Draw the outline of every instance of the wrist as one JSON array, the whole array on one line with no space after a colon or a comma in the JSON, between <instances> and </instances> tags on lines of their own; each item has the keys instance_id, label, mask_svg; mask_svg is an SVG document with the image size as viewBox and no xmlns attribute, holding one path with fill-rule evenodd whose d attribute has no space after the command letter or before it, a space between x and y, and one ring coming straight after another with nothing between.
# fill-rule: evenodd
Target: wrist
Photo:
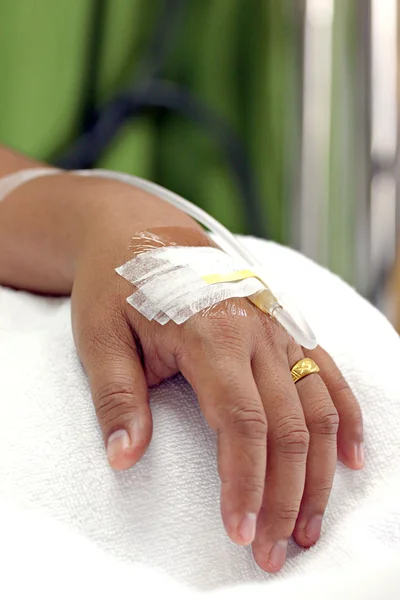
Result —
<instances>
[{"instance_id":1,"label":"wrist","mask_svg":"<svg viewBox=\"0 0 400 600\"><path fill-rule=\"evenodd\" d=\"M82 178L83 184L80 191L81 197L81 217L83 225L78 242L77 256L79 261L87 255L100 257L108 262L112 260L114 268L134 253L135 236L141 232L150 231L157 234L167 243L183 245L210 245L212 242L201 226L182 211L155 196L142 191L127 184L93 177L94 178Z\"/></svg>"},{"instance_id":2,"label":"wrist","mask_svg":"<svg viewBox=\"0 0 400 600\"><path fill-rule=\"evenodd\" d=\"M184 245L201 245L210 243L209 239L198 224L184 213L162 200L124 183L97 177L83 177L72 173L60 172L27 182L14 190L0 205L0 282L11 286L49 293L70 293L78 266L84 263L89 266L96 260L101 260L101 265L116 267L128 256L130 243L135 234L141 231L160 228L169 229L172 242Z\"/></svg>"}]
</instances>

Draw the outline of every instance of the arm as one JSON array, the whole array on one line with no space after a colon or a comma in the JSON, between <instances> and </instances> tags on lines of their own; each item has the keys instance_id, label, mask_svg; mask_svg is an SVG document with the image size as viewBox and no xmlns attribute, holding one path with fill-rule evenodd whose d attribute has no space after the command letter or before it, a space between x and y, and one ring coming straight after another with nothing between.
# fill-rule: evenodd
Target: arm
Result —
<instances>
[{"instance_id":1,"label":"arm","mask_svg":"<svg viewBox=\"0 0 400 600\"><path fill-rule=\"evenodd\" d=\"M362 443L363 433L361 412L357 402L333 361L320 347L307 355L317 362L321 372L304 378L295 385L289 371L305 353L272 318L262 313L245 299L232 299L230 305L220 302L210 314L193 316L180 326L170 322L162 326L146 319L125 302L133 288L114 272L116 267L132 257L134 248L128 248L135 233L145 230L162 231L168 243L197 246L210 244L210 240L196 223L182 212L154 197L121 183L63 173L44 177L22 185L0 203L0 284L51 294L71 294L72 325L77 349L87 374L110 465L116 469L130 468L142 457L152 437L152 421L147 388L181 372L194 389L205 418L216 433L219 475L221 479L221 511L224 524L231 539L240 544L253 543L253 553L260 567L271 572L277 572L284 564L288 539L292 535L300 545L308 547L318 540L335 471L337 454L349 468L358 469L363 467ZM42 165L5 149L0 149L0 175Z\"/></svg>"},{"instance_id":2,"label":"arm","mask_svg":"<svg viewBox=\"0 0 400 600\"><path fill-rule=\"evenodd\" d=\"M121 236L121 246L126 249L129 245L130 237L134 232L157 226L191 228L199 234L198 244L205 237L200 227L189 217L177 209L154 197L121 183L92 178L88 179L66 173L59 173L42 177L22 185L0 203L0 284L32 291L55 294L70 294L73 285L77 257L82 251L99 219L111 219L115 226L115 237ZM28 168L47 166L0 146L0 177ZM130 218L132 224L128 231L118 225Z\"/></svg>"}]
</instances>

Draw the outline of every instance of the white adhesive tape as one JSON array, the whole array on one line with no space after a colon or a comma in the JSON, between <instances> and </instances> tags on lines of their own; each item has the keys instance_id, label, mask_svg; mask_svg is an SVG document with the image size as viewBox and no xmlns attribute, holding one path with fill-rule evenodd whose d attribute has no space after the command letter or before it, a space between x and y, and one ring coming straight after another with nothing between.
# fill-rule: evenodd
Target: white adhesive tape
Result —
<instances>
[{"instance_id":1,"label":"white adhesive tape","mask_svg":"<svg viewBox=\"0 0 400 600\"><path fill-rule=\"evenodd\" d=\"M263 270L255 257L224 227L203 210L171 192L151 182L130 175L101 170L73 171L76 175L101 177L122 181L152 194L182 210L219 236L219 243L238 258L237 267L252 270L261 279L251 278L234 282L218 283L214 280L212 284L205 282L212 288L212 292L207 288L209 296L199 289L196 296L189 290L179 298L185 303L179 307L178 299L174 299L175 305L166 307L168 314L159 308L153 301L138 290L126 300L134 306L141 306L145 314L162 324L173 318L177 322L182 322L203 308L232 297L247 297L262 311L274 316L278 321L299 344L309 349L315 348L317 344L316 338L305 319L298 312L296 320L281 306L264 281ZM24 183L43 176L65 172L56 168L39 167L22 170L0 178L0 202ZM250 267L238 263L242 259L257 265ZM213 276L218 275L215 263L214 268L206 275ZM153 279L158 274L154 270ZM170 266L169 276L173 272ZM254 292L249 290L258 287ZM230 255L223 253L225 258ZM189 248L184 248L185 254ZM261 293L258 292L261 285ZM194 265L196 273L196 263Z\"/></svg>"},{"instance_id":2,"label":"white adhesive tape","mask_svg":"<svg viewBox=\"0 0 400 600\"><path fill-rule=\"evenodd\" d=\"M222 301L231 298L247 297L267 288L256 276L252 277L248 266L245 262L232 258L220 249L209 247L191 247L169 246L143 252L120 267L116 269L117 273L134 285L137 289L126 301L148 319L164 324L171 320L178 324L183 323L193 315ZM210 283L205 280L211 276L227 280ZM236 277L244 277L238 281Z\"/></svg>"}]
</instances>

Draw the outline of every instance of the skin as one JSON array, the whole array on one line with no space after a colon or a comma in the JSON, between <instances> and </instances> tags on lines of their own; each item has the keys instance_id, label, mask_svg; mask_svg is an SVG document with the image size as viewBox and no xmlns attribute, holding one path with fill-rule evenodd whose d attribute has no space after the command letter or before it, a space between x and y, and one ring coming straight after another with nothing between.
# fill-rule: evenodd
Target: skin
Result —
<instances>
[{"instance_id":1,"label":"skin","mask_svg":"<svg viewBox=\"0 0 400 600\"><path fill-rule=\"evenodd\" d=\"M221 514L228 536L239 545L252 544L254 557L260 568L272 573L279 571L285 562L287 540L292 536L300 546L309 547L318 541L338 458L351 469L361 469L364 463L362 417L358 403L332 358L320 347L312 351L303 350L271 317L262 313L246 299L234 299L220 304L213 310L194 316L181 326L171 322L163 326L146 320L125 301L134 288L113 270L133 256L143 240L133 238L136 232L151 231L168 243L199 246L212 244L200 227L186 215L156 198L118 182L60 174L46 177L24 184L0 203L0 284L46 294L71 294L73 331L77 349L87 374L110 465L117 470L129 469L142 457L151 439L152 425L148 388L179 372L183 374L195 391L204 416L217 435L218 464L221 481ZM4 148L0 148L0 176L40 164ZM322 370L294 384L289 369L304 356L312 357Z\"/></svg>"}]
</instances>

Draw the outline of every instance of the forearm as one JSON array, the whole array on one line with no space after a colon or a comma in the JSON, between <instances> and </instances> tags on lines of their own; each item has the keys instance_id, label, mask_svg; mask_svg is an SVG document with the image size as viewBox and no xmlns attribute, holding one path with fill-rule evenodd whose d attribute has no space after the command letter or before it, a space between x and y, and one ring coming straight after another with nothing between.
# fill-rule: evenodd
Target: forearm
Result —
<instances>
[{"instance_id":1,"label":"forearm","mask_svg":"<svg viewBox=\"0 0 400 600\"><path fill-rule=\"evenodd\" d=\"M83 253L91 230L96 226L100 232L99 221L112 223L118 245L126 248L135 232L158 227L189 227L201 232L196 223L179 210L156 198L122 183L96 178L85 178L65 173L44 176L22 185L0 203L0 284L44 293L67 294L71 291L78 257ZM33 160L0 147L0 177L27 168L46 166Z\"/></svg>"}]
</instances>

